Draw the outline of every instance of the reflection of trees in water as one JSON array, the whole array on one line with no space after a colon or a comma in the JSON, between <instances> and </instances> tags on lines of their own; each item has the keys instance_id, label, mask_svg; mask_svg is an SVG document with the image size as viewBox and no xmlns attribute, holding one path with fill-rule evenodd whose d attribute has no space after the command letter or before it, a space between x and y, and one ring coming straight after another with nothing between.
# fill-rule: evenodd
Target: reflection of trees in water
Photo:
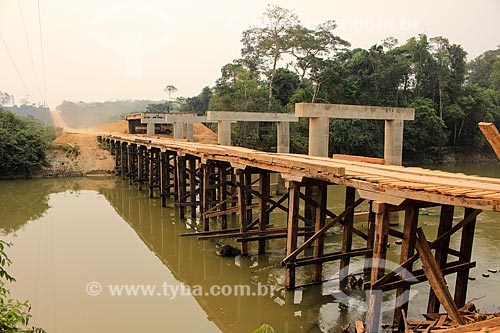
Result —
<instances>
[{"instance_id":1,"label":"reflection of trees in water","mask_svg":"<svg viewBox=\"0 0 500 333\"><path fill-rule=\"evenodd\" d=\"M63 179L41 179L0 181L0 231L6 234L15 232L28 222L41 218L49 207L49 194L69 191L92 190L99 191L103 188L109 188L115 186L115 180L110 178L102 178L98 179L86 178L67 178Z\"/></svg>"}]
</instances>

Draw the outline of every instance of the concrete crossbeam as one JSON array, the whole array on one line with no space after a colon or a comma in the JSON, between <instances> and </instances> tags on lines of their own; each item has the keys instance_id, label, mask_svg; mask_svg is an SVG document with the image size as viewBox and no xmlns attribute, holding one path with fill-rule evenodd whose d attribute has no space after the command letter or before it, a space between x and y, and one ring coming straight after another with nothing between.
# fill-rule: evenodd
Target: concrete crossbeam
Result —
<instances>
[{"instance_id":1,"label":"concrete crossbeam","mask_svg":"<svg viewBox=\"0 0 500 333\"><path fill-rule=\"evenodd\" d=\"M413 108L405 108L387 107L371 106L353 105L331 104L304 103L297 103L295 106L295 115L298 117L322 117L344 119L360 119L383 120L414 120L415 112Z\"/></svg>"},{"instance_id":2,"label":"concrete crossbeam","mask_svg":"<svg viewBox=\"0 0 500 333\"><path fill-rule=\"evenodd\" d=\"M288 113L254 112L244 112L222 111L207 111L207 121L234 121L257 122L298 122L298 118L293 114Z\"/></svg>"}]
</instances>

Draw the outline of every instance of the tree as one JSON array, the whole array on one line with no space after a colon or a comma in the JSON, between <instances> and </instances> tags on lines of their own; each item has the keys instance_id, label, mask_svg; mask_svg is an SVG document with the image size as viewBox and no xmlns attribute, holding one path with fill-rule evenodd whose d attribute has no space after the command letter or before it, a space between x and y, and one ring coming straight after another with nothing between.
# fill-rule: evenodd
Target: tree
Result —
<instances>
[{"instance_id":1,"label":"tree","mask_svg":"<svg viewBox=\"0 0 500 333\"><path fill-rule=\"evenodd\" d=\"M46 152L51 142L55 137L55 129L48 127L33 119L28 119L19 117L10 112L6 111L0 110L0 142L0 175L6 176L17 175L27 175L38 169L46 164Z\"/></svg>"},{"instance_id":2,"label":"tree","mask_svg":"<svg viewBox=\"0 0 500 333\"><path fill-rule=\"evenodd\" d=\"M164 89L164 92L167 92L168 96L167 103L167 112L171 111L173 109L172 105L172 101L171 98L172 94L176 92L177 90L177 88L175 86L171 85L166 85Z\"/></svg>"},{"instance_id":3,"label":"tree","mask_svg":"<svg viewBox=\"0 0 500 333\"><path fill-rule=\"evenodd\" d=\"M194 112L200 116L206 114L209 107L210 100L213 94L211 89L208 86L203 88L201 92L196 96L190 97L185 100L180 109L184 112Z\"/></svg>"},{"instance_id":4,"label":"tree","mask_svg":"<svg viewBox=\"0 0 500 333\"><path fill-rule=\"evenodd\" d=\"M414 161L433 153L437 149L445 145L447 141L446 128L444 121L438 115L434 108L434 104L431 99L423 98L418 98L409 106L415 108L415 120L406 122L404 128L404 138L403 149L406 159Z\"/></svg>"},{"instance_id":5,"label":"tree","mask_svg":"<svg viewBox=\"0 0 500 333\"><path fill-rule=\"evenodd\" d=\"M467 65L469 72L469 82L477 84L481 87L485 88L500 89L500 85L498 85L494 82L499 82L494 78L500 76L500 48L494 50L489 50L485 52L477 57Z\"/></svg>"},{"instance_id":6,"label":"tree","mask_svg":"<svg viewBox=\"0 0 500 333\"><path fill-rule=\"evenodd\" d=\"M242 50L242 56L247 62L255 65L255 67L260 66L270 66L268 89L268 101L270 107L272 103L274 78L275 78L278 62L282 59L283 55L290 52L290 32L294 25L298 24L299 21L297 16L293 11L274 5L268 5L263 16L263 27L252 27L244 31L242 41L244 46Z\"/></svg>"}]
</instances>

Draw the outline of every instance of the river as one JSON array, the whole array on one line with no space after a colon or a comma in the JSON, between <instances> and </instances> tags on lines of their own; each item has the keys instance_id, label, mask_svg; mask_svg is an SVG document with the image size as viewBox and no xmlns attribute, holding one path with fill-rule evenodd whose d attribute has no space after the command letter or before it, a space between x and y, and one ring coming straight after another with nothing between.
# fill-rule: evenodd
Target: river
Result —
<instances>
[{"instance_id":1,"label":"river","mask_svg":"<svg viewBox=\"0 0 500 333\"><path fill-rule=\"evenodd\" d=\"M13 297L22 300L29 299L32 306L32 325L42 327L49 332L205 332L250 332L266 322L278 332L337 332L340 326L363 317L365 303L362 292L354 290L341 297L337 290L335 278L337 263L325 264L324 276L329 282L288 292L284 290L284 270L279 264L285 253L283 240L268 241L268 254L259 256L225 258L217 256L214 241L199 241L194 237L178 237L180 233L189 232L200 221L180 220L171 200L163 209L158 199L149 199L145 190L141 192L116 178L100 178L0 181L0 228L3 239L14 244L7 251L13 261L10 271L18 281L10 286ZM500 273L492 274L487 279L480 275L489 268L500 269L500 254L496 252L500 235L500 213L485 212L478 217L473 256L478 265L470 273L478 278L470 283L468 299L481 298L475 302L482 311L498 311L500 304ZM445 165L445 170L500 178L500 163ZM409 316L416 319L425 308L429 286L421 284L413 289ZM419 221L427 235L435 235L438 221L438 210L429 208ZM331 187L329 206L338 213L343 201L343 188ZM340 234L335 232L326 239L327 251L338 249ZM249 286L250 295L220 294L238 285ZM391 237L388 260L397 261L398 246ZM307 283L311 271L298 269L298 282ZM393 294L386 294L385 303L387 310L393 306ZM127 296L124 288L120 297L117 293L124 286L139 288ZM273 223L282 224L286 214L274 214ZM354 260L352 269L360 268L362 263ZM456 210L456 222L461 218L462 210ZM452 237L452 244L457 247L458 239ZM210 290L212 285L221 286L219 290ZM256 253L255 247L250 246L250 253ZM353 244L362 245L360 239Z\"/></svg>"}]
</instances>

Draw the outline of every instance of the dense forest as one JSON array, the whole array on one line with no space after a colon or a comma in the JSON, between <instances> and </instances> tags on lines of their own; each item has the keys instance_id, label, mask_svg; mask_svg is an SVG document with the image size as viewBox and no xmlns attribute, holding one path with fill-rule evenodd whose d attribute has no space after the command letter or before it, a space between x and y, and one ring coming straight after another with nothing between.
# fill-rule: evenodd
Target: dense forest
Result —
<instances>
[{"instance_id":1,"label":"dense forest","mask_svg":"<svg viewBox=\"0 0 500 333\"><path fill-rule=\"evenodd\" d=\"M56 135L56 129L50 126L46 126L36 119L17 116L11 112L0 109L0 176L27 175L39 169L47 163L47 159L46 152Z\"/></svg>"},{"instance_id":2,"label":"dense forest","mask_svg":"<svg viewBox=\"0 0 500 333\"><path fill-rule=\"evenodd\" d=\"M476 125L481 121L500 123L500 49L488 51L467 63L467 53L462 46L453 43L444 37L429 37L423 34L410 38L403 45L393 38L388 38L368 49L350 48L350 43L335 34L336 23L330 20L312 28L303 26L295 12L271 4L264 13L262 26L251 27L243 32L241 57L221 67L221 76L213 87L205 87L197 96L179 99L181 110L203 114L208 110L279 112L293 112L295 103L304 102L409 107L416 108L416 119L405 123L404 152L405 161L428 159L439 161L444 155L459 151L482 153L492 152ZM383 122L358 120L331 120L330 133L330 152L376 156L383 156ZM235 144L266 150L273 150L276 144L275 130L272 124L241 123L233 127L233 140ZM291 127L291 148L293 152L307 153L308 125L306 118Z\"/></svg>"}]
</instances>

